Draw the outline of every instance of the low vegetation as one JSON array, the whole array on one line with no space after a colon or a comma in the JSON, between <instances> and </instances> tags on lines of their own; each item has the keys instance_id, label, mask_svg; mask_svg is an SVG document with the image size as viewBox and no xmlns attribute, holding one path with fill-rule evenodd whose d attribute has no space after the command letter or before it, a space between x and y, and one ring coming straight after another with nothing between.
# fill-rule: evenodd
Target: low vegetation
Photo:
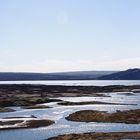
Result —
<instances>
[{"instance_id":1,"label":"low vegetation","mask_svg":"<svg viewBox=\"0 0 140 140\"><path fill-rule=\"evenodd\" d=\"M72 106L75 105L92 105L96 104L101 105L137 105L135 104L127 104L113 103L104 102L96 101L92 101L80 102L76 102L62 101L64 102L59 102L58 105Z\"/></svg>"},{"instance_id":2,"label":"low vegetation","mask_svg":"<svg viewBox=\"0 0 140 140\"><path fill-rule=\"evenodd\" d=\"M18 129L28 128L32 128L45 127L53 124L54 122L50 120L28 120L24 122L23 120L10 120L6 121L2 121L4 122L0 121L0 126L4 126L2 127L0 127L0 130ZM15 126L10 126L13 125ZM4 127L5 126L7 127Z\"/></svg>"},{"instance_id":3,"label":"low vegetation","mask_svg":"<svg viewBox=\"0 0 140 140\"><path fill-rule=\"evenodd\" d=\"M131 139L129 140L133 139L138 140L140 139L140 132L117 132L119 133L115 132L117 133L93 133L77 134L72 134L59 136L52 138L47 139L50 140L118 140Z\"/></svg>"},{"instance_id":4,"label":"low vegetation","mask_svg":"<svg viewBox=\"0 0 140 140\"><path fill-rule=\"evenodd\" d=\"M0 107L0 113L5 112L14 112L15 110L8 108L4 108Z\"/></svg>"},{"instance_id":5,"label":"low vegetation","mask_svg":"<svg viewBox=\"0 0 140 140\"><path fill-rule=\"evenodd\" d=\"M121 111L123 112L119 111L118 111L114 113L110 113L98 111L90 110L79 111L69 115L66 119L71 121L88 122L102 122L119 123L124 123L135 124L140 123L140 109L136 109L138 110Z\"/></svg>"}]
</instances>

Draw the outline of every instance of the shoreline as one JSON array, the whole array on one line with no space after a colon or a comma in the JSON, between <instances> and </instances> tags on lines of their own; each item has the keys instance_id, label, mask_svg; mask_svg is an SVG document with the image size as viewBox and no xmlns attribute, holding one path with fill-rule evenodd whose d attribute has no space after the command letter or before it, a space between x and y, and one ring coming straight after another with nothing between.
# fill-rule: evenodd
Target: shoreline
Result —
<instances>
[{"instance_id":1,"label":"shoreline","mask_svg":"<svg viewBox=\"0 0 140 140\"><path fill-rule=\"evenodd\" d=\"M75 139L82 140L87 140L85 139L90 140L115 140L130 139L140 139L140 131L135 131L137 132L111 132L113 133L109 132L111 133L97 132L98 133L94 132L77 134L71 134L61 135L54 137L46 139L47 140L77 140Z\"/></svg>"},{"instance_id":2,"label":"shoreline","mask_svg":"<svg viewBox=\"0 0 140 140\"><path fill-rule=\"evenodd\" d=\"M87 97L109 97L101 93L112 92L127 92L123 94L127 94L128 92L132 92L132 93L140 91L140 85L128 86L120 86L122 85L115 86L117 85L111 86L66 86L46 85L41 85L23 84L0 84L0 107L17 106L33 106L37 104L53 102L60 102L63 100L56 99L54 98L63 97L82 97L80 96Z\"/></svg>"},{"instance_id":3,"label":"shoreline","mask_svg":"<svg viewBox=\"0 0 140 140\"><path fill-rule=\"evenodd\" d=\"M111 123L117 123L134 124L140 124L140 109L136 109L136 110L119 111L117 111L113 113L109 113L104 111L90 110L84 110L75 112L66 117L65 119L69 121L84 122L94 122Z\"/></svg>"},{"instance_id":4,"label":"shoreline","mask_svg":"<svg viewBox=\"0 0 140 140\"><path fill-rule=\"evenodd\" d=\"M136 104L131 104L115 102L109 102L112 97L110 93L124 95L124 99L128 96L132 96L136 93L140 94L140 85L128 86L117 85L111 86L69 86L43 85L21 84L4 84L0 85L0 106L2 109L2 111L7 111L3 109L9 106L19 106L28 111L35 109L40 109L44 114L43 110L51 109L48 104L44 105L42 103L49 103L53 102L63 108L71 106L76 106L80 105L81 107L85 105L97 105L110 106L115 105L113 106L122 105L138 105ZM69 120L65 117L66 120L76 122L76 121L81 122L103 122L118 123L139 124L139 114L140 110L121 111L116 109L116 113L111 113L100 111L91 111L86 109L82 111L76 111L79 113L73 112L68 115L73 117ZM95 133L75 134L65 135L56 137L49 140L70 140L69 138L73 139L77 139L84 140L90 138L90 139L101 140L105 138L110 139L115 137L122 138L140 138L140 132L135 133L132 128L132 133L122 133L124 132L116 133ZM84 101L76 102L66 101L62 98L56 98L59 97L94 97L107 98L109 101ZM56 123L49 119L45 125L44 120L34 117L32 113L33 120L32 120L26 124L31 123L31 127L29 124L28 128L32 128L45 127ZM8 121L7 119L5 123L2 119L1 125L4 127L0 130L24 129L28 129L22 125L16 127L7 128L3 126L11 123L14 124L22 123L20 118L15 118L16 122ZM79 118L81 117L77 116L83 113L83 118ZM137 114L137 117L130 117ZM93 118L94 114L98 118ZM97 136L102 139L97 139L96 135ZM34 119L38 121L33 122ZM127 120L128 117L131 120ZM48 119L47 116L45 119ZM10 116L13 117L15 116ZM13 119L8 119L11 120Z\"/></svg>"}]
</instances>

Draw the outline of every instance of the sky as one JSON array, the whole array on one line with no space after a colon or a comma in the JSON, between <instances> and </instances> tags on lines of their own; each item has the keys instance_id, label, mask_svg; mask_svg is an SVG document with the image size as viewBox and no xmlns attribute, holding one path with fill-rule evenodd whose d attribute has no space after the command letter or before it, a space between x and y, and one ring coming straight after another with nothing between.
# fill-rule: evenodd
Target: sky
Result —
<instances>
[{"instance_id":1,"label":"sky","mask_svg":"<svg viewBox=\"0 0 140 140\"><path fill-rule=\"evenodd\" d=\"M100 70L123 70L131 68L140 68L140 0L0 0L0 72L52 72L77 71Z\"/></svg>"}]
</instances>

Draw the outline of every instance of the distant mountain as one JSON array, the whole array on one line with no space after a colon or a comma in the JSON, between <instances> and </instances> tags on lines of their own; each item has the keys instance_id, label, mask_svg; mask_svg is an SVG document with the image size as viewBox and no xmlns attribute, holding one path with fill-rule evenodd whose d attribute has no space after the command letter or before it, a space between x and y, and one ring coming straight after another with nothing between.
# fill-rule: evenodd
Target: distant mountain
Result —
<instances>
[{"instance_id":1,"label":"distant mountain","mask_svg":"<svg viewBox=\"0 0 140 140\"><path fill-rule=\"evenodd\" d=\"M70 72L54 73L20 73L4 72L0 72L0 81L18 81L22 80L20 81L27 80L93 80L98 78L99 77L111 74L117 72L115 71L81 71L79 72Z\"/></svg>"},{"instance_id":2,"label":"distant mountain","mask_svg":"<svg viewBox=\"0 0 140 140\"><path fill-rule=\"evenodd\" d=\"M128 69L128 70L115 73L103 76L102 76L97 79L102 80L140 80L140 69Z\"/></svg>"},{"instance_id":3,"label":"distant mountain","mask_svg":"<svg viewBox=\"0 0 140 140\"><path fill-rule=\"evenodd\" d=\"M128 69L130 70L123 71L117 72L119 71L88 71L70 72L52 73L20 73L4 72L0 72L0 81L12 81L35 80L140 80L140 69Z\"/></svg>"}]
</instances>

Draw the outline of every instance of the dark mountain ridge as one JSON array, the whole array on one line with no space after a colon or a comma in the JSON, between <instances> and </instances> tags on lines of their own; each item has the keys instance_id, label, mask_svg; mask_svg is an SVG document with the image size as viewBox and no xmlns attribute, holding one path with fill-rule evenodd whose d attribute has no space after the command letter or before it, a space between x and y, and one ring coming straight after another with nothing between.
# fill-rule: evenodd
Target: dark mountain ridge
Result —
<instances>
[{"instance_id":1,"label":"dark mountain ridge","mask_svg":"<svg viewBox=\"0 0 140 140\"><path fill-rule=\"evenodd\" d=\"M0 81L15 81L32 80L93 80L98 78L99 77L110 74L117 72L115 71L80 71L78 72L68 72L52 73L25 73L19 72L21 73L15 72L0 72Z\"/></svg>"},{"instance_id":2,"label":"dark mountain ridge","mask_svg":"<svg viewBox=\"0 0 140 140\"><path fill-rule=\"evenodd\" d=\"M86 71L72 72L68 72L50 73L28 73L20 72L22 73L10 72L0 72L0 81L19 81L28 80L26 81L33 80L140 80L140 69L136 68L137 69L129 69L125 71L91 71Z\"/></svg>"},{"instance_id":3,"label":"dark mountain ridge","mask_svg":"<svg viewBox=\"0 0 140 140\"><path fill-rule=\"evenodd\" d=\"M140 69L136 68L137 69L128 69L128 70L115 73L103 76L102 76L97 79L102 80L140 80Z\"/></svg>"}]
</instances>

